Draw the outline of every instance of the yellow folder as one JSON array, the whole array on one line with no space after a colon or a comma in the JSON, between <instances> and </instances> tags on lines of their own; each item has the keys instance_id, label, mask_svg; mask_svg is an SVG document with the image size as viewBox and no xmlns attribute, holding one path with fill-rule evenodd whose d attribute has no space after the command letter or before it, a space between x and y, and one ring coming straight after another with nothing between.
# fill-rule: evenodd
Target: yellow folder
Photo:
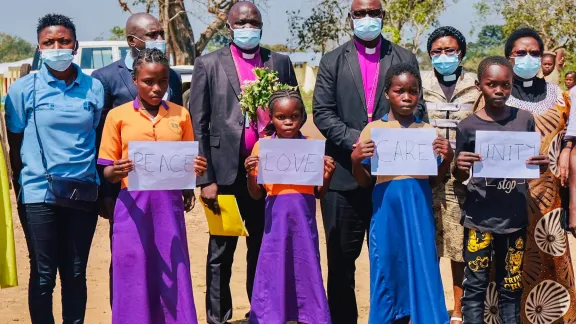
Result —
<instances>
[{"instance_id":1,"label":"yellow folder","mask_svg":"<svg viewBox=\"0 0 576 324\"><path fill-rule=\"evenodd\" d=\"M233 195L218 195L218 202L220 209L220 214L216 214L205 205L204 204L204 209L206 216L210 233L211 235L224 236L248 236L248 233L242 220L236 199Z\"/></svg>"}]
</instances>

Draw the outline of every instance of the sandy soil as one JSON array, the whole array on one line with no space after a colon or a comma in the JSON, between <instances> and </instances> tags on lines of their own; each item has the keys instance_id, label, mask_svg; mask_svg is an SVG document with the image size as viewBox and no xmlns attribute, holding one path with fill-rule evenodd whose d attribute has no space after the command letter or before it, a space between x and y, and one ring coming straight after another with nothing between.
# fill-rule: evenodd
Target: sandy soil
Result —
<instances>
[{"instance_id":1,"label":"sandy soil","mask_svg":"<svg viewBox=\"0 0 576 324\"><path fill-rule=\"evenodd\" d=\"M91 251L87 276L88 284L88 300L86 320L86 324L103 324L111 322L111 314L109 302L108 279L108 271L110 256L108 232L109 228L107 221L100 219L98 224ZM29 266L26 246L22 229L18 217L14 216L14 228L16 242L18 273L20 285L14 288L0 290L0 324L11 323L30 323L27 302L27 285L29 273ZM186 215L188 239L192 269L192 280L194 285L195 303L200 323L205 323L205 263L207 252L208 233L207 224L201 207L197 205L192 212ZM245 323L242 319L249 308L248 300L245 291L245 260L246 248L245 244L239 243L236 251L231 288L233 296L234 314L234 323ZM359 323L367 323L369 307L369 265L366 245L356 264L357 268L356 291L360 317ZM453 304L452 291L452 283L449 262L442 260L441 267L447 305L450 310ZM317 217L321 242L321 254L324 279L327 270L324 232L321 225L321 214L318 206ZM60 289L58 284L54 293L54 310L56 321L61 318ZM320 138L321 136L310 121L303 131L305 135Z\"/></svg>"}]
</instances>

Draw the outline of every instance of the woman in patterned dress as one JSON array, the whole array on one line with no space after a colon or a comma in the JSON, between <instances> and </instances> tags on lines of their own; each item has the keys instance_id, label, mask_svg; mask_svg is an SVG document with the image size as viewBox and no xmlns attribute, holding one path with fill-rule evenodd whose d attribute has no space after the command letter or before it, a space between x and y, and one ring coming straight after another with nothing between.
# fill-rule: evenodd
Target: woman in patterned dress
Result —
<instances>
[{"instance_id":1,"label":"woman in patterned dress","mask_svg":"<svg viewBox=\"0 0 576 324\"><path fill-rule=\"evenodd\" d=\"M567 236L561 225L563 210L561 195L562 183L566 183L567 171L571 147L564 139L569 110L558 86L536 77L544 50L544 44L537 32L528 28L522 28L512 33L505 44L505 55L514 66L515 77L511 96L507 102L509 106L533 112L537 130L541 133L541 153L549 155L550 167L541 177L530 182L529 189L530 196L529 203L530 222L527 233L527 245L524 257L523 280L524 291L522 301L521 322L528 324L571 323L576 322L576 293L573 270ZM496 300L489 295L488 303ZM490 323L488 314L486 323Z\"/></svg>"}]
</instances>

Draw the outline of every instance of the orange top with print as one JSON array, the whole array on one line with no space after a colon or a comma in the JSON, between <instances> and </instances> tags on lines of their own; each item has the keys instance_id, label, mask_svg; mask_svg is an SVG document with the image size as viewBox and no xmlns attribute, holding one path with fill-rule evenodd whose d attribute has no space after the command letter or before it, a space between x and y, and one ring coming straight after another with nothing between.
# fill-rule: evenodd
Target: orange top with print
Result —
<instances>
[{"instance_id":1,"label":"orange top with print","mask_svg":"<svg viewBox=\"0 0 576 324\"><path fill-rule=\"evenodd\" d=\"M183 107L170 102L163 101L155 118L151 118L144 110L140 109L138 101L136 100L113 109L109 112L105 122L99 153L98 164L103 165L112 165L114 161L128 158L128 146L130 141L194 141L192 122L188 110ZM127 177L122 180L122 188L128 187L128 179Z\"/></svg>"},{"instance_id":2,"label":"orange top with print","mask_svg":"<svg viewBox=\"0 0 576 324\"><path fill-rule=\"evenodd\" d=\"M296 185L274 184L263 184L263 186L266 191L268 196L272 196L284 194L295 194L293 193L308 194L315 195L315 186L307 185ZM255 145L252 151L253 156L259 156L259 140ZM258 168L255 168L249 173L253 176L257 177L258 172ZM270 139L272 137L265 137L266 139ZM310 139L309 137L305 137L306 139Z\"/></svg>"}]
</instances>

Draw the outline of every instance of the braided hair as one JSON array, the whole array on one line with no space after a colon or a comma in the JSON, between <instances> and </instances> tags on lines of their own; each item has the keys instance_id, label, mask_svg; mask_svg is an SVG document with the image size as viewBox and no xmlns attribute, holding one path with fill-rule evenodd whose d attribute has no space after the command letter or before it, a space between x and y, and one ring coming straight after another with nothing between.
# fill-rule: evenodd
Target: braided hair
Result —
<instances>
[{"instance_id":1,"label":"braided hair","mask_svg":"<svg viewBox=\"0 0 576 324\"><path fill-rule=\"evenodd\" d=\"M388 70L385 77L385 84L384 82L385 90L387 93L391 86L393 77L403 75L401 74L407 73L413 75L418 81L418 85L420 89L422 85L421 77L417 67L410 63L399 63L391 66Z\"/></svg>"},{"instance_id":2,"label":"braided hair","mask_svg":"<svg viewBox=\"0 0 576 324\"><path fill-rule=\"evenodd\" d=\"M507 68L511 71L513 71L513 68L511 64L505 57L499 56L491 56L482 60L479 64L477 74L478 80L480 83L488 67L495 65L502 66Z\"/></svg>"},{"instance_id":3,"label":"braided hair","mask_svg":"<svg viewBox=\"0 0 576 324\"><path fill-rule=\"evenodd\" d=\"M462 57L466 56L467 45L465 36L461 32L455 28L450 26L442 26L433 31L430 35L427 42L427 50L430 55L432 49L432 45L437 39L448 36L453 38L457 41Z\"/></svg>"},{"instance_id":4,"label":"braided hair","mask_svg":"<svg viewBox=\"0 0 576 324\"><path fill-rule=\"evenodd\" d=\"M272 120L273 112L275 106L279 101L287 99L288 100L296 100L301 111L302 115L302 126L306 122L307 116L304 103L299 91L295 90L278 90L273 93L269 99L268 108L271 120ZM270 136L276 132L274 124L271 121L266 127L264 131L267 136Z\"/></svg>"},{"instance_id":5,"label":"braided hair","mask_svg":"<svg viewBox=\"0 0 576 324\"><path fill-rule=\"evenodd\" d=\"M154 48L150 49L144 49L139 52L137 58L134 60L132 72L134 77L138 74L138 70L142 64L147 63L159 63L169 68L170 66L169 61L165 54L161 50Z\"/></svg>"}]
</instances>

